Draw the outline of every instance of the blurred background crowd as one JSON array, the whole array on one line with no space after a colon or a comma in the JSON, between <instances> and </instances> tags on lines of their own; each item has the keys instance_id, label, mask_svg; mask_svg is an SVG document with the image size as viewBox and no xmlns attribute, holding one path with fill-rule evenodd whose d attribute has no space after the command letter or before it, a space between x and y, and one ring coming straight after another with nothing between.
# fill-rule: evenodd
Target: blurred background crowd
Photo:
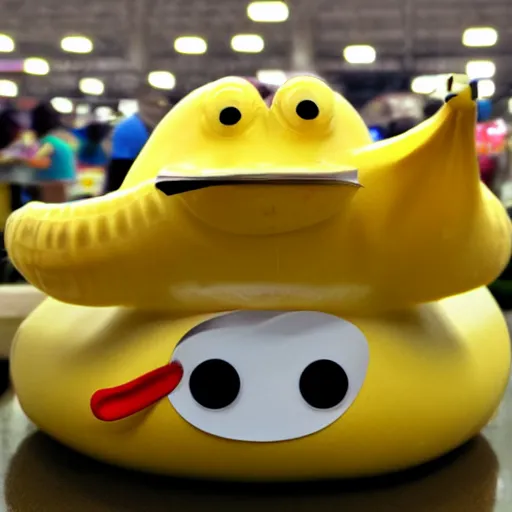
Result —
<instances>
[{"instance_id":1,"label":"blurred background crowd","mask_svg":"<svg viewBox=\"0 0 512 512\"><path fill-rule=\"evenodd\" d=\"M477 149L482 178L508 207L512 200L509 153L512 140L512 60L510 56L512 45L512 2L508 0L323 0L256 1L242 0L89 0L86 5L78 0L0 0L0 232L10 212L31 200L62 202L97 196L117 189L158 122L186 93L203 84L226 75L244 76L253 82L264 98L271 98L277 87L296 74L314 74L345 95L360 111L376 141L402 134L435 113L442 104L447 73L461 73L479 81L478 123L476 127Z\"/></svg>"}]
</instances>

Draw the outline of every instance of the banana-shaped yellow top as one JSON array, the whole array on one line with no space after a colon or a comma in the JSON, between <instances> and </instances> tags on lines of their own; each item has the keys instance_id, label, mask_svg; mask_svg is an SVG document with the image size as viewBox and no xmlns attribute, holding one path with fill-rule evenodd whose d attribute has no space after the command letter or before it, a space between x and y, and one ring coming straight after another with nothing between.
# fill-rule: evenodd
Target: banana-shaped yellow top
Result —
<instances>
[{"instance_id":1,"label":"banana-shaped yellow top","mask_svg":"<svg viewBox=\"0 0 512 512\"><path fill-rule=\"evenodd\" d=\"M31 203L11 215L5 233L8 256L29 281L55 299L75 304L95 306L119 305L180 312L243 309L301 309L363 313L378 310L397 309L463 292L490 283L508 262L511 250L510 221L502 205L480 181L475 150L475 94L472 85L450 98L438 114L404 135L373 145L364 123L349 103L320 80L303 76L289 81L278 91L269 109L252 85L241 78L226 78L202 87L181 101L161 123L133 166L121 190L99 198L61 205Z\"/></svg>"}]
</instances>

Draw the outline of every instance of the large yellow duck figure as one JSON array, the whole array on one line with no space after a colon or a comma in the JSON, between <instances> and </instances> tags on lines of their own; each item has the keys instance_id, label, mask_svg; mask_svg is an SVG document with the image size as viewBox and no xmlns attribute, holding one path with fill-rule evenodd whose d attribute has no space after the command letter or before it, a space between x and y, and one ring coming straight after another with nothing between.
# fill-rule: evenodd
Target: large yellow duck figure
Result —
<instances>
[{"instance_id":1,"label":"large yellow duck figure","mask_svg":"<svg viewBox=\"0 0 512 512\"><path fill-rule=\"evenodd\" d=\"M103 197L62 205L31 203L9 217L5 240L12 262L32 284L50 296L22 325L12 348L12 372L17 395L26 413L43 431L79 451L120 466L178 476L240 480L301 480L363 476L405 469L440 456L475 436L496 412L508 381L511 349L505 320L485 286L496 278L510 259L512 227L504 208L479 180L474 137L476 112L474 83L449 95L443 108L432 118L400 137L373 145L362 119L347 101L318 79L300 76L281 86L269 108L249 81L227 77L196 90L176 106L157 128L119 191Z\"/></svg>"}]
</instances>

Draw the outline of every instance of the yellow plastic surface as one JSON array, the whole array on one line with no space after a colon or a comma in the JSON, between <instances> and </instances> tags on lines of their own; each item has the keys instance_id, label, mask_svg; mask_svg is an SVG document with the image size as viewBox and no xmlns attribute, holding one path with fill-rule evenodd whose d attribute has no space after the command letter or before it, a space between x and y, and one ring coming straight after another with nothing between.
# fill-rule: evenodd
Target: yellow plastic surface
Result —
<instances>
[{"instance_id":1,"label":"yellow plastic surface","mask_svg":"<svg viewBox=\"0 0 512 512\"><path fill-rule=\"evenodd\" d=\"M310 77L291 80L278 92L269 110L253 86L242 79L220 80L197 90L175 107L156 130L126 179L122 191L93 200L60 205L30 204L13 214L7 226L6 243L11 259L29 281L49 295L68 303L93 306L126 305L140 308L206 312L233 309L338 309L344 312L402 307L463 292L493 282L508 261L511 246L510 221L502 206L479 179L474 139L476 112L469 87L443 107L437 115L403 136L372 145L367 130L356 111L323 83ZM154 179L163 168L186 175L203 173L320 172L358 168L362 189L349 186L264 185L213 187L168 198L154 186ZM305 98L316 100L322 113L315 121L301 121L295 113L295 104ZM218 120L219 112L226 106L236 105L243 114L241 126L225 127Z\"/></svg>"},{"instance_id":2,"label":"yellow plastic surface","mask_svg":"<svg viewBox=\"0 0 512 512\"><path fill-rule=\"evenodd\" d=\"M370 363L365 383L353 405L338 421L318 433L296 440L272 443L252 443L231 441L203 433L181 418L166 398L154 407L125 420L106 424L94 418L89 408L90 397L97 389L119 385L167 363L179 339L207 315L173 319L166 315L112 308L97 309L67 305L51 300L44 302L22 326L14 343L12 355L12 374L21 405L35 423L58 440L93 457L123 466L175 475L243 480L279 480L368 475L406 468L436 457L458 446L479 432L495 412L507 384L510 361L510 344L506 325L501 313L487 290L482 288L463 295L418 307L406 312L370 317L346 317L363 331L369 341Z\"/></svg>"},{"instance_id":3,"label":"yellow plastic surface","mask_svg":"<svg viewBox=\"0 0 512 512\"><path fill-rule=\"evenodd\" d=\"M251 85L242 79L227 78L199 88L176 106L157 128L127 177L121 191L100 198L64 205L30 204L10 216L5 240L11 260L29 281L52 297L27 319L17 337L12 356L13 379L23 408L41 429L81 451L116 464L175 475L243 479L300 479L374 474L416 465L453 449L477 433L495 413L507 383L510 364L510 342L503 315L484 286L497 277L509 260L511 247L510 221L502 205L479 180L474 140L476 109L468 86L429 120L402 136L374 145L356 110L324 83L312 78L295 78L281 88L269 110ZM167 399L131 418L106 425L93 417L88 404L94 390L118 385L166 363L183 334L213 313L237 309L308 310L330 312L354 323L366 334L370 349L370 366L362 391L347 413L325 430L298 440L266 444L229 441L202 433L182 420ZM185 175L317 173L358 169L361 188L347 185L238 185L213 187L168 197L155 187L155 179L162 170ZM314 121L303 121L295 112L297 103L307 99L315 101L321 113ZM218 121L221 109L234 105L243 113L241 122L228 128Z\"/></svg>"}]
</instances>

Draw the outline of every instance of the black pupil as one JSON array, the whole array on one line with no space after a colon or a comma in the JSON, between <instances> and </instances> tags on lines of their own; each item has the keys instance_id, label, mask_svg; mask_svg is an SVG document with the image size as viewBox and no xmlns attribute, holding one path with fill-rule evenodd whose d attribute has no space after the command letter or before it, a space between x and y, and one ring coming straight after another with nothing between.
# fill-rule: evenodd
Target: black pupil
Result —
<instances>
[{"instance_id":1,"label":"black pupil","mask_svg":"<svg viewBox=\"0 0 512 512\"><path fill-rule=\"evenodd\" d=\"M305 120L312 120L319 116L319 109L315 102L308 100L303 100L297 105L296 110L297 115L301 118Z\"/></svg>"},{"instance_id":2,"label":"black pupil","mask_svg":"<svg viewBox=\"0 0 512 512\"><path fill-rule=\"evenodd\" d=\"M223 109L220 113L219 118L220 122L224 125L231 126L237 124L241 120L242 116L241 112L235 107L228 107Z\"/></svg>"},{"instance_id":3,"label":"black pupil","mask_svg":"<svg viewBox=\"0 0 512 512\"><path fill-rule=\"evenodd\" d=\"M339 405L347 394L349 384L347 375L341 366L330 360L318 360L307 366L300 377L299 386L301 394L304 400L311 406L318 409L329 409Z\"/></svg>"},{"instance_id":4,"label":"black pupil","mask_svg":"<svg viewBox=\"0 0 512 512\"><path fill-rule=\"evenodd\" d=\"M193 371L189 380L189 386L191 394L198 404L208 409L216 410L224 408L234 402L238 395L240 390L240 378L235 368L227 362L219 359L211 359L199 364Z\"/></svg>"}]
</instances>

